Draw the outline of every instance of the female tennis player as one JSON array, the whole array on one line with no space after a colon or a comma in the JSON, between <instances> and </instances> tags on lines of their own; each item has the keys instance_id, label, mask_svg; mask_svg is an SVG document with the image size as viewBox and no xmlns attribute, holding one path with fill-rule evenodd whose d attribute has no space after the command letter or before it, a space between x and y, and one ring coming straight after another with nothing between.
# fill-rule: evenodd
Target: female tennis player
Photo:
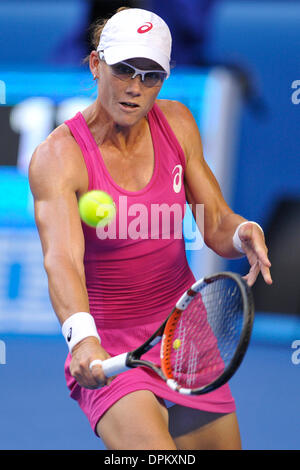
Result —
<instances>
[{"instance_id":1,"label":"female tennis player","mask_svg":"<svg viewBox=\"0 0 300 470\"><path fill-rule=\"evenodd\" d=\"M187 262L183 237L178 237L178 227L173 227L167 238L159 228L153 237L151 210L157 204L181 208L182 218L186 200L191 204L205 204L204 239L207 245L222 257L233 258L247 256L250 266L246 281L252 286L260 272L267 283L271 284L270 266L262 228L232 211L225 202L217 182L204 159L199 131L191 112L180 102L156 99L170 71L171 37L167 24L157 15L141 9L122 9L101 26L97 25L94 31L94 48L89 57L90 70L97 84L98 96L90 106L54 130L34 152L29 171L30 184L34 196L36 220L42 244L51 300L69 347L65 368L66 379L70 392L88 418L92 428L109 449L147 449L151 450L200 449L241 449L241 444L235 404L228 385L202 396L183 396L172 390L149 370L139 367L106 380L100 364L90 367L92 361L105 359L133 349L143 343L165 319L179 297L195 280ZM119 217L115 237L98 237L97 230L81 222L78 210L78 198L91 189L103 189L114 199ZM137 220L137 210L148 213L148 228L138 236L124 236L124 225ZM159 345L147 353L149 359L159 364Z\"/></svg>"}]
</instances>

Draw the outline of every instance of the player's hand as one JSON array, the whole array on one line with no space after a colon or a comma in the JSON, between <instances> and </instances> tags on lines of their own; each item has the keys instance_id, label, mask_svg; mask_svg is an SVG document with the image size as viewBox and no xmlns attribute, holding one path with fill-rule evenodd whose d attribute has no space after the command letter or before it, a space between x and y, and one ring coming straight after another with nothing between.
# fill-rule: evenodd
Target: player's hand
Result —
<instances>
[{"instance_id":1,"label":"player's hand","mask_svg":"<svg viewBox=\"0 0 300 470\"><path fill-rule=\"evenodd\" d=\"M103 348L96 337L87 337L75 346L72 351L72 359L69 366L71 374L81 386L90 389L96 389L109 384L113 379L113 377L107 378L104 375L100 364L94 365L90 370L90 363L97 359L104 360L109 358L110 356Z\"/></svg>"},{"instance_id":2,"label":"player's hand","mask_svg":"<svg viewBox=\"0 0 300 470\"><path fill-rule=\"evenodd\" d=\"M252 286L255 282L260 272L268 285L273 283L270 271L271 263L268 257L268 250L265 242L265 238L263 233L257 225L250 223L241 226L238 233L240 239L242 243L242 247L248 259L250 266L249 273L244 278L247 282L249 286Z\"/></svg>"}]
</instances>

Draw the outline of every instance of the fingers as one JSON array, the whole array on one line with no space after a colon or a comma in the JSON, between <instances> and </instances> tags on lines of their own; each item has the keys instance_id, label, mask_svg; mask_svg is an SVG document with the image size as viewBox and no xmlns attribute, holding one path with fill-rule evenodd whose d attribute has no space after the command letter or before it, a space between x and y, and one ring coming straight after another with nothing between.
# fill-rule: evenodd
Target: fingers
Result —
<instances>
[{"instance_id":1,"label":"fingers","mask_svg":"<svg viewBox=\"0 0 300 470\"><path fill-rule=\"evenodd\" d=\"M247 284L251 287L253 286L260 272L261 272L265 282L270 285L273 283L269 267L261 263L258 259L251 267L250 271L247 275L243 277L247 282Z\"/></svg>"},{"instance_id":2,"label":"fingers","mask_svg":"<svg viewBox=\"0 0 300 470\"><path fill-rule=\"evenodd\" d=\"M105 376L102 369L102 361L110 357L108 353L103 348L98 341L92 341L88 338L87 338L76 345L72 351L72 359L70 365L70 373L83 388L94 389L107 385L112 379L108 380Z\"/></svg>"},{"instance_id":3,"label":"fingers","mask_svg":"<svg viewBox=\"0 0 300 470\"><path fill-rule=\"evenodd\" d=\"M272 267L271 266L271 263L268 257L268 250L264 242L263 241L263 245L259 242L255 242L257 243L254 243L253 249L258 260L261 264L268 268Z\"/></svg>"},{"instance_id":4,"label":"fingers","mask_svg":"<svg viewBox=\"0 0 300 470\"><path fill-rule=\"evenodd\" d=\"M109 385L114 378L114 377L107 378L104 374L102 368L101 363L102 365L102 360L98 359L94 359L89 365L89 368L94 378L97 382L98 385L97 388L100 388L106 385Z\"/></svg>"},{"instance_id":5,"label":"fingers","mask_svg":"<svg viewBox=\"0 0 300 470\"><path fill-rule=\"evenodd\" d=\"M89 368L92 372L92 368L96 365L98 365L102 366L102 363L103 361L99 359L96 359L90 362L92 363L89 364Z\"/></svg>"},{"instance_id":6,"label":"fingers","mask_svg":"<svg viewBox=\"0 0 300 470\"><path fill-rule=\"evenodd\" d=\"M102 369L102 365L101 367L102 361L99 359L94 359L89 365L89 370L90 370L93 377L96 381L99 386L101 386L105 385L105 378Z\"/></svg>"},{"instance_id":7,"label":"fingers","mask_svg":"<svg viewBox=\"0 0 300 470\"><path fill-rule=\"evenodd\" d=\"M242 278L247 281L247 284L251 287L252 287L256 280L260 271L260 269L258 261L252 265L250 270L248 274Z\"/></svg>"},{"instance_id":8,"label":"fingers","mask_svg":"<svg viewBox=\"0 0 300 470\"><path fill-rule=\"evenodd\" d=\"M102 368L100 364L96 364L91 369L89 366L89 362L87 361L77 362L79 361L74 361L74 363L71 362L70 366L70 370L71 374L82 387L89 389L96 389L106 385L106 379L102 371Z\"/></svg>"},{"instance_id":9,"label":"fingers","mask_svg":"<svg viewBox=\"0 0 300 470\"><path fill-rule=\"evenodd\" d=\"M271 262L267 267L265 264L261 263L260 266L260 270L262 275L264 279L267 284L271 285L273 282L270 271L269 267L271 266Z\"/></svg>"},{"instance_id":10,"label":"fingers","mask_svg":"<svg viewBox=\"0 0 300 470\"><path fill-rule=\"evenodd\" d=\"M270 285L273 283L270 271L271 263L268 257L268 250L265 244L264 235L260 228L252 224L246 224L239 230L239 235L242 242L245 253L251 266L249 273L244 278L250 287L255 283L260 271L265 282Z\"/></svg>"},{"instance_id":11,"label":"fingers","mask_svg":"<svg viewBox=\"0 0 300 470\"><path fill-rule=\"evenodd\" d=\"M102 360L98 359L94 359L89 365L89 370L90 370L93 377L96 381L98 385L98 387L102 387L102 386L106 385L107 379L104 375L103 373L101 363L102 365Z\"/></svg>"},{"instance_id":12,"label":"fingers","mask_svg":"<svg viewBox=\"0 0 300 470\"><path fill-rule=\"evenodd\" d=\"M270 271L271 263L267 255L267 249L266 246L264 250L263 248L258 248L256 251L256 260L254 264L253 271L253 273L251 273L251 283L253 278L253 285L255 281L260 272L261 272L262 275L264 280L267 284L271 285L273 282ZM252 267L252 265L250 270L251 272Z\"/></svg>"}]
</instances>

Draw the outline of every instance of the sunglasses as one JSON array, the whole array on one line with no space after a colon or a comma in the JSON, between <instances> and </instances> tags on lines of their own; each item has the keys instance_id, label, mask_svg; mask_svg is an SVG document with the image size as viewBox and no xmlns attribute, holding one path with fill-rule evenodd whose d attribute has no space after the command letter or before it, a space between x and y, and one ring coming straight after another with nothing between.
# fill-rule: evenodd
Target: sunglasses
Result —
<instances>
[{"instance_id":1,"label":"sunglasses","mask_svg":"<svg viewBox=\"0 0 300 470\"><path fill-rule=\"evenodd\" d=\"M109 66L114 76L123 81L128 81L134 78L140 74L142 83L147 87L152 88L150 87L160 86L161 84L167 76L167 74L165 71L157 70L147 70L147 71L139 69L123 61Z\"/></svg>"}]
</instances>

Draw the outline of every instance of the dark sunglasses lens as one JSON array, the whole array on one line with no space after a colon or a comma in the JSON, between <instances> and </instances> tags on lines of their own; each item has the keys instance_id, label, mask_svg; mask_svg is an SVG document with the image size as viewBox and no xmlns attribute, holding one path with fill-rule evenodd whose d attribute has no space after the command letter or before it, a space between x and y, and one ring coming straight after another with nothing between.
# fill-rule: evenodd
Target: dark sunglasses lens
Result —
<instances>
[{"instance_id":1,"label":"dark sunglasses lens","mask_svg":"<svg viewBox=\"0 0 300 470\"><path fill-rule=\"evenodd\" d=\"M164 72L160 72L156 71L157 72L149 72L145 74L144 78L144 82L145 86L149 87L158 86L161 84L166 77L166 75Z\"/></svg>"},{"instance_id":2,"label":"dark sunglasses lens","mask_svg":"<svg viewBox=\"0 0 300 470\"><path fill-rule=\"evenodd\" d=\"M126 64L118 63L117 64L111 65L111 67L113 75L114 75L120 79L126 81L130 79L134 73L134 69Z\"/></svg>"}]
</instances>

